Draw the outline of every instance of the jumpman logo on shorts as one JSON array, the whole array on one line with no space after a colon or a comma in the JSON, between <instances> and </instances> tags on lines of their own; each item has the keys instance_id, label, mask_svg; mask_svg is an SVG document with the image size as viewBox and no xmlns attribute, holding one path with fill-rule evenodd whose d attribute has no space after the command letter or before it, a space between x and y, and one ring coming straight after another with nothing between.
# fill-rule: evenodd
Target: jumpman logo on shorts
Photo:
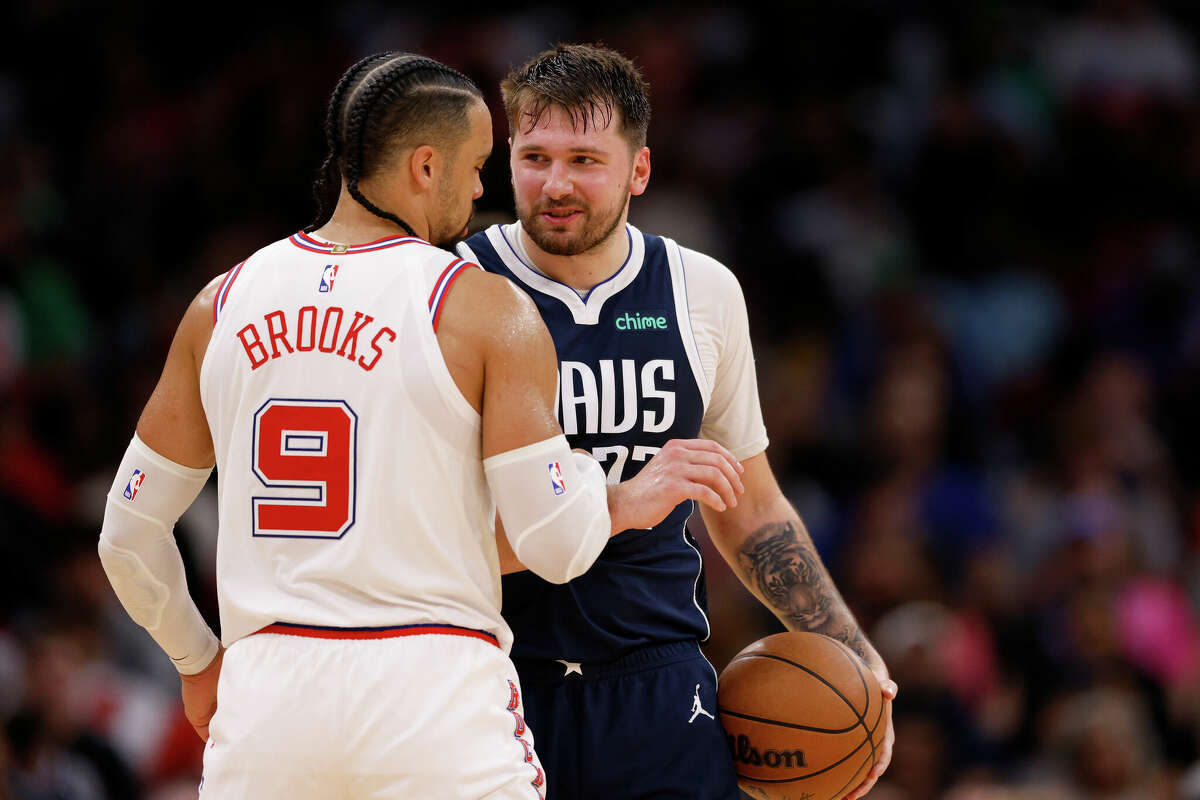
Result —
<instances>
[{"instance_id":1,"label":"jumpman logo on shorts","mask_svg":"<svg viewBox=\"0 0 1200 800\"><path fill-rule=\"evenodd\" d=\"M691 716L689 719L689 724L692 724L699 715L703 714L711 719L716 719L713 715L704 709L703 709L699 695L700 684L696 684L695 692Z\"/></svg>"}]
</instances>

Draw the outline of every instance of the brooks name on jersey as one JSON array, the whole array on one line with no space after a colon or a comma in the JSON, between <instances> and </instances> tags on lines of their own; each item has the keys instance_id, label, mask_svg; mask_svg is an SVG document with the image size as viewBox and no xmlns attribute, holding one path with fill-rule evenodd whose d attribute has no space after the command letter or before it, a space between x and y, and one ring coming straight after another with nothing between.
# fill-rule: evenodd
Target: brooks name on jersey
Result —
<instances>
[{"instance_id":1,"label":"brooks name on jersey","mask_svg":"<svg viewBox=\"0 0 1200 800\"><path fill-rule=\"evenodd\" d=\"M360 311L348 312L337 306L328 306L321 314L315 305L306 305L288 314L279 308L264 315L262 323L249 323L236 332L250 365L250 370L254 371L269 361L297 352L318 352L345 358L356 363L365 371L371 371L383 354L383 347L395 341L396 333L391 327L375 323L375 317ZM361 335L365 342L368 335L371 352L359 355L359 340ZM341 332L344 320L347 330Z\"/></svg>"}]
</instances>

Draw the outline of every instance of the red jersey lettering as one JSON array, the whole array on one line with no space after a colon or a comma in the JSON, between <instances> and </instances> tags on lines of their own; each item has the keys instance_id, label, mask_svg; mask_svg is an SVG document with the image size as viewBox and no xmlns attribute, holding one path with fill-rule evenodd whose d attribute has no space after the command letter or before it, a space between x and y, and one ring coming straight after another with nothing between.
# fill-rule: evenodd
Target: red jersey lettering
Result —
<instances>
[{"instance_id":1,"label":"red jersey lettering","mask_svg":"<svg viewBox=\"0 0 1200 800\"><path fill-rule=\"evenodd\" d=\"M279 358L281 354L276 343L281 341L288 354L295 352L287 339L287 327L286 318L282 310L277 310L265 315L265 319L269 335L272 359ZM276 331L276 322L279 326Z\"/></svg>"},{"instance_id":2,"label":"red jersey lettering","mask_svg":"<svg viewBox=\"0 0 1200 800\"><path fill-rule=\"evenodd\" d=\"M261 341L261 336L253 324L248 324L236 333L250 359L252 371L263 365L268 359L266 350Z\"/></svg>"},{"instance_id":3,"label":"red jersey lettering","mask_svg":"<svg viewBox=\"0 0 1200 800\"><path fill-rule=\"evenodd\" d=\"M338 351L336 355L345 356L352 361L356 360L357 355L356 351L359 333L375 319L372 316L364 314L355 310L353 319ZM347 345L351 346L348 355L346 351Z\"/></svg>"},{"instance_id":4,"label":"red jersey lettering","mask_svg":"<svg viewBox=\"0 0 1200 800\"><path fill-rule=\"evenodd\" d=\"M375 356L370 362L366 362L360 357L358 361L359 365L365 370L370 371L378 361L383 352L378 342L385 334L392 343L396 338L396 334L391 328L383 327L375 336L371 342L371 346L375 351Z\"/></svg>"},{"instance_id":5,"label":"red jersey lettering","mask_svg":"<svg viewBox=\"0 0 1200 800\"><path fill-rule=\"evenodd\" d=\"M296 337L296 349L303 352L313 351L316 345L316 324L317 310L315 306L305 306L299 309ZM308 337L307 345L305 343L305 338L306 332ZM305 318L307 313L308 319L306 324Z\"/></svg>"},{"instance_id":6,"label":"red jersey lettering","mask_svg":"<svg viewBox=\"0 0 1200 800\"><path fill-rule=\"evenodd\" d=\"M339 307L335 306L331 306L326 309L322 324L320 336L318 340L318 351L325 353L331 353L335 350L338 340L338 334L344 314L343 310ZM330 325L331 318L336 311L336 320L333 325L331 340L326 347L326 341L327 331Z\"/></svg>"}]
</instances>

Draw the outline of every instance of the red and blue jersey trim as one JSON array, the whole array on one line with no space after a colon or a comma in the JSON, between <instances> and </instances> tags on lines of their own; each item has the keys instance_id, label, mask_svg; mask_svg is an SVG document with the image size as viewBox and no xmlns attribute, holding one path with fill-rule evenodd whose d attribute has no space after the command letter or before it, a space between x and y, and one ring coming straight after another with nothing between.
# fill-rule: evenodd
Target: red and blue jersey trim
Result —
<instances>
[{"instance_id":1,"label":"red and blue jersey trim","mask_svg":"<svg viewBox=\"0 0 1200 800\"><path fill-rule=\"evenodd\" d=\"M288 239L293 245L310 252L341 255L373 252L399 245L415 243L428 244L425 240L411 236L397 236L387 237L367 243L347 246L318 241L301 230Z\"/></svg>"},{"instance_id":2,"label":"red and blue jersey trim","mask_svg":"<svg viewBox=\"0 0 1200 800\"><path fill-rule=\"evenodd\" d=\"M256 634L271 633L312 638L333 639L383 639L423 635L448 635L479 639L499 647L499 643L496 637L487 631L446 624L421 624L379 627L342 627L303 625L292 623L276 622L257 630Z\"/></svg>"},{"instance_id":3,"label":"red and blue jersey trim","mask_svg":"<svg viewBox=\"0 0 1200 800\"><path fill-rule=\"evenodd\" d=\"M219 287L213 307L213 324L215 325L219 317L220 310L222 309L227 299L230 290L246 261L244 261L238 264L226 274Z\"/></svg>"},{"instance_id":4,"label":"red and blue jersey trim","mask_svg":"<svg viewBox=\"0 0 1200 800\"><path fill-rule=\"evenodd\" d=\"M454 259L445 269L439 277L429 298L428 302L433 329L436 332L442 308L442 304L447 293L453 283L465 269L473 267L478 268L477 264L459 259Z\"/></svg>"}]
</instances>

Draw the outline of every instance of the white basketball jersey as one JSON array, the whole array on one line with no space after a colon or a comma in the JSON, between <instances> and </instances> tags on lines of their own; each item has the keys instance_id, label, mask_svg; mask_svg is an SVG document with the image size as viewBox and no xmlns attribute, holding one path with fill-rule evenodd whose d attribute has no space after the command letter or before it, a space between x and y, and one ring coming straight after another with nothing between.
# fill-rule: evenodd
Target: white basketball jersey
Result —
<instances>
[{"instance_id":1,"label":"white basketball jersey","mask_svg":"<svg viewBox=\"0 0 1200 800\"><path fill-rule=\"evenodd\" d=\"M500 615L500 581L492 521L493 508L481 464L480 417L461 395L443 360L432 323L444 291L467 264L421 240L403 236L348 248L298 234L263 248L229 273L218 291L213 332L200 374L201 392L216 451L220 516L217 574L223 640L226 645L275 622L344 628L439 624L487 631L508 651L512 636Z\"/></svg>"}]
</instances>

